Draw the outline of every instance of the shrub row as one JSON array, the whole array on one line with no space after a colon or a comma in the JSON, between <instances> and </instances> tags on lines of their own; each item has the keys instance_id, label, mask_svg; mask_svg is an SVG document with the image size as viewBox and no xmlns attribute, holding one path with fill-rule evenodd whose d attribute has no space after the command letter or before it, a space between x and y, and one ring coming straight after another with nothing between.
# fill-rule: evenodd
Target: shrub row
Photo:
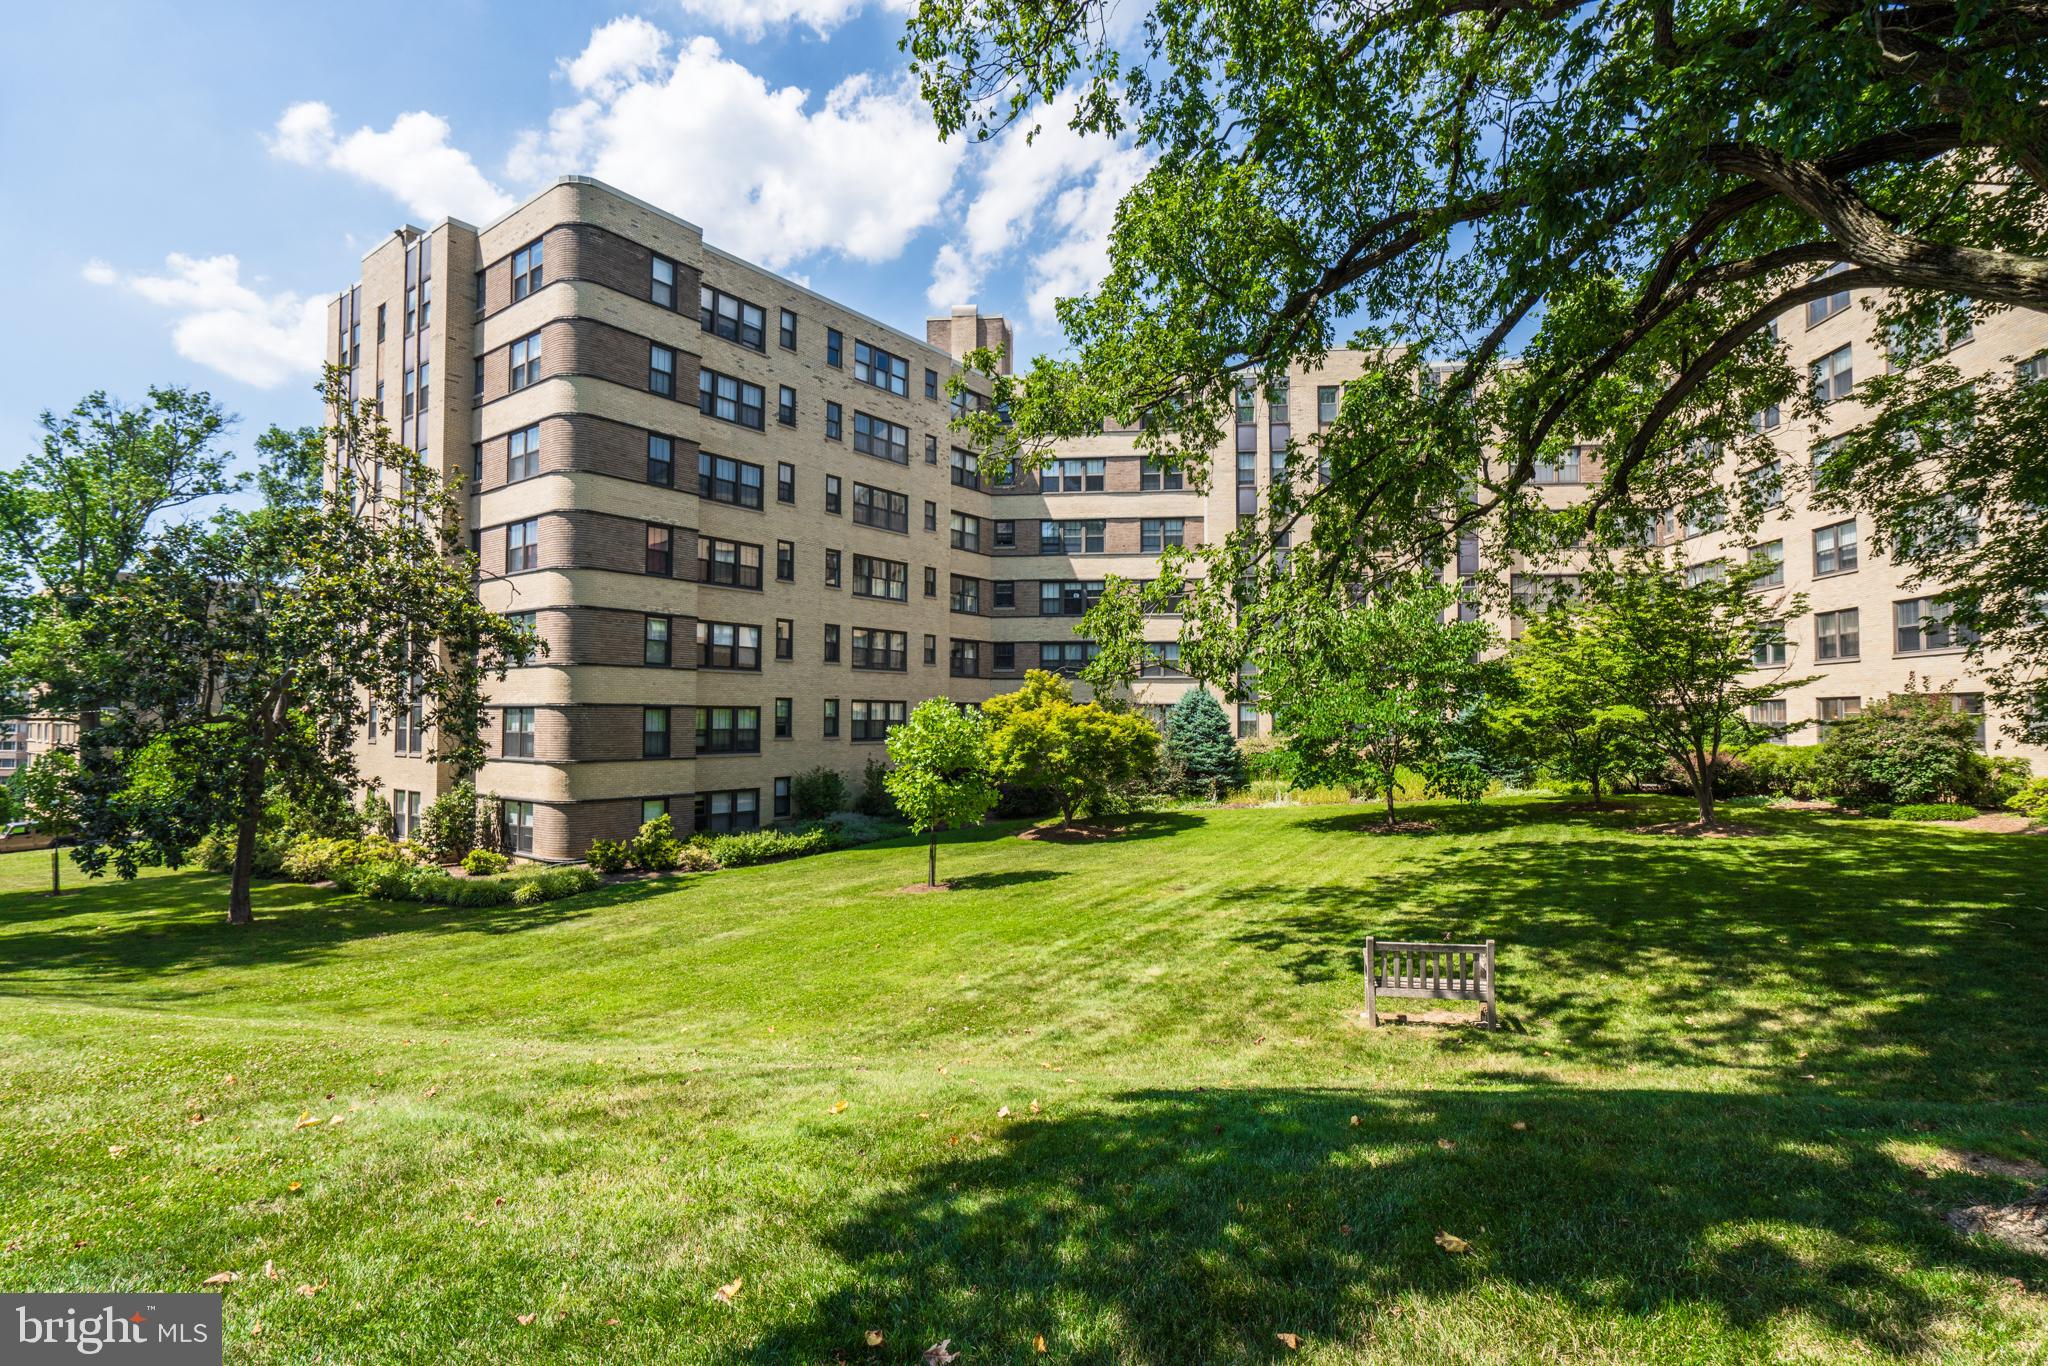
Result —
<instances>
[{"instance_id":1,"label":"shrub row","mask_svg":"<svg viewBox=\"0 0 2048 1366\"><path fill-rule=\"evenodd\" d=\"M1974 807L1955 803L1912 803L1893 806L1889 812L1889 819L1903 821L1958 821L1971 819L1978 813Z\"/></svg>"},{"instance_id":2,"label":"shrub row","mask_svg":"<svg viewBox=\"0 0 2048 1366\"><path fill-rule=\"evenodd\" d=\"M769 829L721 834L700 833L686 844L675 839L671 819L665 815L645 824L631 840L595 840L586 855L591 868L606 874L636 869L644 871L705 871L720 868L735 868L830 851L878 837L883 833L873 817L844 817L794 830Z\"/></svg>"}]
</instances>

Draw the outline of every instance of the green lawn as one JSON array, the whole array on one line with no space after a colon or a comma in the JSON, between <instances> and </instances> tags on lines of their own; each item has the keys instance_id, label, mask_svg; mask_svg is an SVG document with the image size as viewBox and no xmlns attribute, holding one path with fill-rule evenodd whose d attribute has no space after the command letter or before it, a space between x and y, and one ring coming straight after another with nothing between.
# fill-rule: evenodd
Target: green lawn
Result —
<instances>
[{"instance_id":1,"label":"green lawn","mask_svg":"<svg viewBox=\"0 0 2048 1366\"><path fill-rule=\"evenodd\" d=\"M941 850L948 895L897 894L922 873L922 848L901 843L750 870L626 885L536 908L471 911L394 907L277 883L260 888L253 931L223 925L224 881L187 872L45 897L46 857L0 860L0 1288L184 1290L223 1270L232 1361L905 1361L944 1338L970 1362L1051 1358L1106 1361L1828 1361L1875 1356L2030 1361L2048 1357L2048 1261L1949 1231L1943 1210L2023 1194L2025 1181L1971 1173L1954 1153L2048 1161L2048 840L1799 813L1742 812L1763 834L1721 841L1632 833L1678 804L1592 816L1552 802L1437 809L1438 835L1375 835L1366 807L1161 814L1116 841L1060 846L985 830ZM1361 1026L1358 950L1365 936L1436 937L1500 939L1503 1031Z\"/></svg>"}]
</instances>

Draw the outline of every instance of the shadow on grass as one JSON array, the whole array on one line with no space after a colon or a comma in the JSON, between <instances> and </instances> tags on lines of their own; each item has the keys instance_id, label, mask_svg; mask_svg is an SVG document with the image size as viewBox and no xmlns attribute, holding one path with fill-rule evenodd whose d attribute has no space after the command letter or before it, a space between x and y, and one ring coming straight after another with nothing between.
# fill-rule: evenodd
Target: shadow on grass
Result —
<instances>
[{"instance_id":1,"label":"shadow on grass","mask_svg":"<svg viewBox=\"0 0 2048 1366\"><path fill-rule=\"evenodd\" d=\"M1041 883L1069 876L1065 871L1046 869L1027 869L1004 872L990 872L953 876L945 879L952 891L984 891Z\"/></svg>"},{"instance_id":2,"label":"shadow on grass","mask_svg":"<svg viewBox=\"0 0 2048 1366\"><path fill-rule=\"evenodd\" d=\"M821 1236L850 1269L836 1292L789 1309L747 1353L754 1360L830 1360L875 1327L894 1345L950 1340L975 1359L1030 1359L1033 1336L1046 1332L1054 1358L1177 1361L1284 1358L1276 1333L1416 1360L1469 1333L1483 1333L1504 1360L1525 1359L1569 1336L1592 1356L1637 1356L1647 1337L1678 1353L1683 1337L1713 1359L1768 1358L1775 1330L1814 1352L1813 1323L1845 1347L1906 1355L1939 1348L1938 1320L1985 1310L1978 1290L1957 1287L1953 1272L2042 1280L2039 1260L1951 1235L1935 1211L2004 1186L1982 1177L1923 1178L1880 1149L1890 1139L1925 1136L1930 1108L1680 1092L1540 1089L1400 1093L1278 1089L1127 1092L1089 1110L1010 1122L977 1145L945 1146L903 1186L848 1211ZM1469 1241L1469 1255L1450 1256L1433 1242L1440 1230Z\"/></svg>"},{"instance_id":3,"label":"shadow on grass","mask_svg":"<svg viewBox=\"0 0 2048 1366\"><path fill-rule=\"evenodd\" d=\"M2048 883L2048 845L2004 836L1926 832L1862 822L1853 830L1811 814L1750 813L1766 833L1727 841L1674 840L1626 833L1640 817L1557 816L1597 831L1575 839L1420 843L1388 870L1352 883L1266 881L1225 892L1239 919L1234 940L1268 955L1298 984L1357 980L1364 938L1499 940L1502 1017L1561 1038L1578 1061L1592 1065L1719 1066L1782 1034L1788 1037L1769 1063L1748 1063L1790 1090L1823 1086L1845 1094L1990 1099L2048 1095L2040 1002L2048 999L2048 922L2039 888ZM1479 830L1495 828L1494 812L1472 813Z\"/></svg>"}]
</instances>

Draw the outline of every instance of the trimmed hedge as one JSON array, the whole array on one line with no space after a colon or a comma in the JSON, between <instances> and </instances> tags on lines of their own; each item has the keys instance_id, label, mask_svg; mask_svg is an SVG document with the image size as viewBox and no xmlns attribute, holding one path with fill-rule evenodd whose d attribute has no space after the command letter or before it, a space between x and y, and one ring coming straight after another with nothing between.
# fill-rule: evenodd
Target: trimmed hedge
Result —
<instances>
[{"instance_id":1,"label":"trimmed hedge","mask_svg":"<svg viewBox=\"0 0 2048 1366\"><path fill-rule=\"evenodd\" d=\"M838 836L830 827L819 826L797 831L761 830L698 837L691 843L693 848L703 850L719 867L730 868L750 866L777 860L833 851L842 846Z\"/></svg>"}]
</instances>

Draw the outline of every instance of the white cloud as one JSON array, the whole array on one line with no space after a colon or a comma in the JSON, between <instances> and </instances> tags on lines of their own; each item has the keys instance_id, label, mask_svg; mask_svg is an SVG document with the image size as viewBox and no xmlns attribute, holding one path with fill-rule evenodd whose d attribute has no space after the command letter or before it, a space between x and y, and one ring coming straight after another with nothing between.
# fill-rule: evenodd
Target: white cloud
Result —
<instances>
[{"instance_id":1,"label":"white cloud","mask_svg":"<svg viewBox=\"0 0 2048 1366\"><path fill-rule=\"evenodd\" d=\"M713 241L775 268L819 252L837 252L866 262L899 256L914 235L937 220L961 159L958 144L939 144L927 111L906 81L886 81L864 72L842 80L817 105L801 87L772 88L757 74L725 56L715 39L699 36L668 56L665 36L643 20L622 18L594 31L590 45L562 68L583 98L554 112L545 129L521 136L506 168L511 179L531 183L565 173L588 173L704 225Z\"/></svg>"},{"instance_id":2,"label":"white cloud","mask_svg":"<svg viewBox=\"0 0 2048 1366\"><path fill-rule=\"evenodd\" d=\"M485 223L513 207L514 199L489 181L466 153L450 144L451 126L440 116L421 111L399 114L385 132L363 127L343 137L337 135L331 108L315 100L290 105L277 121L268 144L274 156L296 163L341 171L392 195L428 225L450 216Z\"/></svg>"},{"instance_id":3,"label":"white cloud","mask_svg":"<svg viewBox=\"0 0 2048 1366\"><path fill-rule=\"evenodd\" d=\"M1148 169L1150 157L1125 143L1078 133L1068 127L1071 105L1044 105L1006 131L978 160L972 193L961 215L963 230L937 254L927 300L936 307L967 300L990 270L1021 256L1026 260L1027 305L1034 324L1053 327L1055 300L1092 290L1107 270L1107 239L1120 200ZM1026 141L1034 125L1040 132Z\"/></svg>"},{"instance_id":4,"label":"white cloud","mask_svg":"<svg viewBox=\"0 0 2048 1366\"><path fill-rule=\"evenodd\" d=\"M714 26L752 41L761 38L770 30L805 26L822 38L865 8L862 0L677 0L682 10ZM882 0L881 8L902 14L914 7L914 0Z\"/></svg>"},{"instance_id":5,"label":"white cloud","mask_svg":"<svg viewBox=\"0 0 2048 1366\"><path fill-rule=\"evenodd\" d=\"M255 387L270 388L317 373L323 352L326 300L287 292L266 294L240 281L240 260L232 254L200 258L174 253L167 257L164 275L124 274L98 259L85 264L81 274L91 284L121 288L178 315L171 331L179 355Z\"/></svg>"}]
</instances>

